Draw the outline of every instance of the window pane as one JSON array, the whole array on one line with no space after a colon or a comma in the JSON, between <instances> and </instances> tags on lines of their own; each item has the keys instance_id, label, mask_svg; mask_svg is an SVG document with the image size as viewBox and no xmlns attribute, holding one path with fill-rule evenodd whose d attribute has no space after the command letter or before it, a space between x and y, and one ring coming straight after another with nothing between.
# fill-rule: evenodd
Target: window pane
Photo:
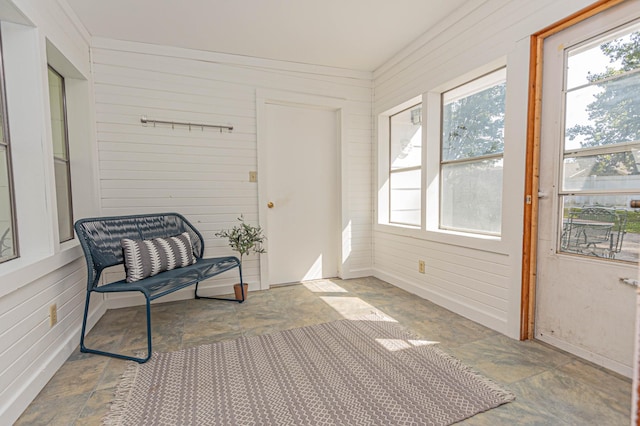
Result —
<instances>
[{"instance_id":1,"label":"window pane","mask_svg":"<svg viewBox=\"0 0 640 426\"><path fill-rule=\"evenodd\" d=\"M14 234L12 217L11 200L9 178L9 174L6 148L0 144L0 262L10 259L16 256L16 252L14 240Z\"/></svg>"},{"instance_id":2,"label":"window pane","mask_svg":"<svg viewBox=\"0 0 640 426\"><path fill-rule=\"evenodd\" d=\"M589 191L598 190L640 190L640 173L638 164L640 163L640 148L635 148L623 152L585 156L565 156L563 172L563 191L574 191L585 190Z\"/></svg>"},{"instance_id":3,"label":"window pane","mask_svg":"<svg viewBox=\"0 0 640 426\"><path fill-rule=\"evenodd\" d=\"M417 170L390 173L390 223L396 223L420 226L421 222L420 218L421 206L421 171Z\"/></svg>"},{"instance_id":4,"label":"window pane","mask_svg":"<svg viewBox=\"0 0 640 426\"><path fill-rule=\"evenodd\" d=\"M64 106L64 99L63 80L61 76L49 68L48 76L49 78L49 91L50 99L51 121L53 145L55 158L68 159L66 144L65 113Z\"/></svg>"},{"instance_id":5,"label":"window pane","mask_svg":"<svg viewBox=\"0 0 640 426\"><path fill-rule=\"evenodd\" d=\"M560 195L562 225L558 230L558 246L560 252L620 261L637 262L640 245L640 228L639 211L629 208L629 201L640 199L640 117L640 32L637 24L572 50L567 57L567 87L565 111L565 148L562 187L564 191L574 191L573 195ZM580 191L591 192L583 195Z\"/></svg>"},{"instance_id":6,"label":"window pane","mask_svg":"<svg viewBox=\"0 0 640 426\"><path fill-rule=\"evenodd\" d=\"M502 153L504 148L504 126L505 94L506 84L504 78L505 70L500 70L451 91L443 94L442 129L442 161L452 161L493 154Z\"/></svg>"},{"instance_id":7,"label":"window pane","mask_svg":"<svg viewBox=\"0 0 640 426\"><path fill-rule=\"evenodd\" d=\"M73 238L72 219L71 215L70 202L69 181L68 164L65 162L57 159L54 161L57 205L59 233L60 241L66 241Z\"/></svg>"},{"instance_id":8,"label":"window pane","mask_svg":"<svg viewBox=\"0 0 640 426\"><path fill-rule=\"evenodd\" d=\"M605 78L612 74L637 68L640 66L640 61L629 61L624 54L618 56L617 52L623 52L630 47L640 45L640 31L637 30L640 25L634 25L610 36L603 40L598 40L597 43L579 47L569 53L567 61L567 90L580 86L596 82Z\"/></svg>"},{"instance_id":9,"label":"window pane","mask_svg":"<svg viewBox=\"0 0 640 426\"><path fill-rule=\"evenodd\" d=\"M49 66L49 89L51 116L52 137L54 153L54 160L59 236L61 242L69 240L74 237L72 225L73 221L71 193L70 189L71 185L70 170L68 150L68 136L66 130L66 111L64 105L64 78Z\"/></svg>"},{"instance_id":10,"label":"window pane","mask_svg":"<svg viewBox=\"0 0 640 426\"><path fill-rule=\"evenodd\" d=\"M629 209L629 201L640 199L640 193L631 195L590 195L568 196L561 197L563 215L562 228L560 235L560 252L621 261L638 262L640 249L640 209Z\"/></svg>"},{"instance_id":11,"label":"window pane","mask_svg":"<svg viewBox=\"0 0 640 426\"><path fill-rule=\"evenodd\" d=\"M422 161L421 110L421 105L417 105L390 117L390 170L420 166Z\"/></svg>"},{"instance_id":12,"label":"window pane","mask_svg":"<svg viewBox=\"0 0 640 426\"><path fill-rule=\"evenodd\" d=\"M640 140L640 92L640 71L630 75L588 86L567 93L566 100L566 119L565 150L584 148L638 141ZM640 56L640 45L636 48Z\"/></svg>"},{"instance_id":13,"label":"window pane","mask_svg":"<svg viewBox=\"0 0 640 426\"><path fill-rule=\"evenodd\" d=\"M500 234L501 228L502 187L503 163L502 158L468 163L443 165L441 173L442 179L441 213L440 224L442 228L485 233Z\"/></svg>"}]
</instances>

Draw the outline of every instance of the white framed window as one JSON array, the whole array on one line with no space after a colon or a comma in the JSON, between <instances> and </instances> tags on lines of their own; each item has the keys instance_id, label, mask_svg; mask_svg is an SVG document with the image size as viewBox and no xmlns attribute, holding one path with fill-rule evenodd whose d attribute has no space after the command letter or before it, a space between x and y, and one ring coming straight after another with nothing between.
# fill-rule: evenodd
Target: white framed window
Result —
<instances>
[{"instance_id":1,"label":"white framed window","mask_svg":"<svg viewBox=\"0 0 640 426\"><path fill-rule=\"evenodd\" d=\"M13 183L13 177L11 163L11 154L10 150L4 78L4 69L1 49L0 52L0 263L19 257L16 224L15 205Z\"/></svg>"},{"instance_id":2,"label":"white framed window","mask_svg":"<svg viewBox=\"0 0 640 426\"><path fill-rule=\"evenodd\" d=\"M377 224L385 226L391 226L395 229L405 228L405 232L413 232L418 231L424 226L424 202L423 189L425 152L423 148L422 123L423 119L422 96L416 96L401 103L379 114L377 122L378 140L377 154L378 170L377 213Z\"/></svg>"},{"instance_id":3,"label":"white framed window","mask_svg":"<svg viewBox=\"0 0 640 426\"><path fill-rule=\"evenodd\" d=\"M415 104L401 111L389 116L389 166L388 170L389 182L389 223L413 226L420 226L422 213L421 204L422 184L422 104Z\"/></svg>"},{"instance_id":4,"label":"white framed window","mask_svg":"<svg viewBox=\"0 0 640 426\"><path fill-rule=\"evenodd\" d=\"M443 93L441 99L439 221L439 229L500 236L501 235L505 104L506 84L506 68L502 68Z\"/></svg>"},{"instance_id":5,"label":"white framed window","mask_svg":"<svg viewBox=\"0 0 640 426\"><path fill-rule=\"evenodd\" d=\"M563 123L560 151L561 159L557 185L559 214L562 225L558 227L558 251L593 258L637 263L639 254L632 244L640 233L637 212L629 208L630 202L640 196L640 126L637 119L640 108L640 64L637 59L640 52L640 23L637 19L633 24L623 26L565 50L563 59L564 85L561 92Z\"/></svg>"},{"instance_id":6,"label":"white framed window","mask_svg":"<svg viewBox=\"0 0 640 426\"><path fill-rule=\"evenodd\" d=\"M71 184L71 178L68 131L66 107L65 78L49 65L48 70L49 94L54 164L55 182L59 238L60 242L68 241L74 238L73 223L73 210Z\"/></svg>"}]
</instances>

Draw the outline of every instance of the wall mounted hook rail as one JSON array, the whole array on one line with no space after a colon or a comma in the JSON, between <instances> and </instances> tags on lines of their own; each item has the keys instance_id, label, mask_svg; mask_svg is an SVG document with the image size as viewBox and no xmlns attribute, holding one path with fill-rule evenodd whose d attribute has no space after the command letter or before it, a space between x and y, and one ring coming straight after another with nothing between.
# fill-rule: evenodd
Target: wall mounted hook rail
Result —
<instances>
[{"instance_id":1,"label":"wall mounted hook rail","mask_svg":"<svg viewBox=\"0 0 640 426\"><path fill-rule=\"evenodd\" d=\"M154 125L159 124L170 124L173 130L176 125L185 126L189 127L189 131L191 131L193 127L200 127L202 131L206 128L212 128L219 129L221 133L224 129L230 132L235 128L231 125L218 125L198 123L186 122L171 121L151 119L147 118L144 114L140 119L141 123L146 124L150 123Z\"/></svg>"}]
</instances>

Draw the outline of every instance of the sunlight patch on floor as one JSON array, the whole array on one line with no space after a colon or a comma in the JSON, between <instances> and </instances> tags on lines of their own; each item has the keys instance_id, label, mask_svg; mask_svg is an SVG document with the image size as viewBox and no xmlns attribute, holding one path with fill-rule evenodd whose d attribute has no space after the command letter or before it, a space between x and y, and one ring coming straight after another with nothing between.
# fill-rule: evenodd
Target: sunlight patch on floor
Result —
<instances>
[{"instance_id":1,"label":"sunlight patch on floor","mask_svg":"<svg viewBox=\"0 0 640 426\"><path fill-rule=\"evenodd\" d=\"M413 340L391 339L385 339L379 338L375 340L380 344L386 349L390 351L395 351L408 349L414 347L432 345L440 343L435 341L419 340Z\"/></svg>"},{"instance_id":2,"label":"sunlight patch on floor","mask_svg":"<svg viewBox=\"0 0 640 426\"><path fill-rule=\"evenodd\" d=\"M345 319L358 320L383 321L397 322L396 320L380 311L380 310L358 297L330 296L321 296L320 299L322 300L342 315Z\"/></svg>"},{"instance_id":3,"label":"sunlight patch on floor","mask_svg":"<svg viewBox=\"0 0 640 426\"><path fill-rule=\"evenodd\" d=\"M317 293L347 293L348 291L331 281L327 280L319 280L317 281L302 282L303 286L312 292Z\"/></svg>"}]
</instances>

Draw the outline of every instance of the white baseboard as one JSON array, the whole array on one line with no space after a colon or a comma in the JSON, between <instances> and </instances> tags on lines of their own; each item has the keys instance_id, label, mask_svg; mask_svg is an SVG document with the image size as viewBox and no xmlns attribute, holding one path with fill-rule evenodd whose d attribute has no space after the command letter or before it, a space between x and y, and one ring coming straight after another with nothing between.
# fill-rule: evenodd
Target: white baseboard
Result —
<instances>
[{"instance_id":1,"label":"white baseboard","mask_svg":"<svg viewBox=\"0 0 640 426\"><path fill-rule=\"evenodd\" d=\"M535 339L539 340L591 362L629 378L633 378L633 368L629 366L590 351L578 346L576 346L550 335L540 335L536 332Z\"/></svg>"},{"instance_id":2,"label":"white baseboard","mask_svg":"<svg viewBox=\"0 0 640 426\"><path fill-rule=\"evenodd\" d=\"M44 350L36 345L30 349L41 352L40 357L33 363L38 367L33 369L32 374L26 378L20 380L21 383L11 384L15 391L11 400L2 402L0 406L0 424L13 424L20 416L79 345L82 321L71 327L53 344ZM91 329L106 312L105 303L99 303L89 314L87 324L87 330Z\"/></svg>"},{"instance_id":3,"label":"white baseboard","mask_svg":"<svg viewBox=\"0 0 640 426\"><path fill-rule=\"evenodd\" d=\"M354 269L343 273L340 277L342 279L350 279L361 278L371 276L373 276L374 272L373 269L369 268L364 268L360 269Z\"/></svg>"},{"instance_id":4,"label":"white baseboard","mask_svg":"<svg viewBox=\"0 0 640 426\"><path fill-rule=\"evenodd\" d=\"M512 338L516 339L520 336L510 336L507 331L507 321L482 311L476 307L463 303L448 296L432 289L422 286L418 283L414 283L394 275L375 269L373 270L373 276L396 286L402 289L432 302L462 316L505 335Z\"/></svg>"}]
</instances>

